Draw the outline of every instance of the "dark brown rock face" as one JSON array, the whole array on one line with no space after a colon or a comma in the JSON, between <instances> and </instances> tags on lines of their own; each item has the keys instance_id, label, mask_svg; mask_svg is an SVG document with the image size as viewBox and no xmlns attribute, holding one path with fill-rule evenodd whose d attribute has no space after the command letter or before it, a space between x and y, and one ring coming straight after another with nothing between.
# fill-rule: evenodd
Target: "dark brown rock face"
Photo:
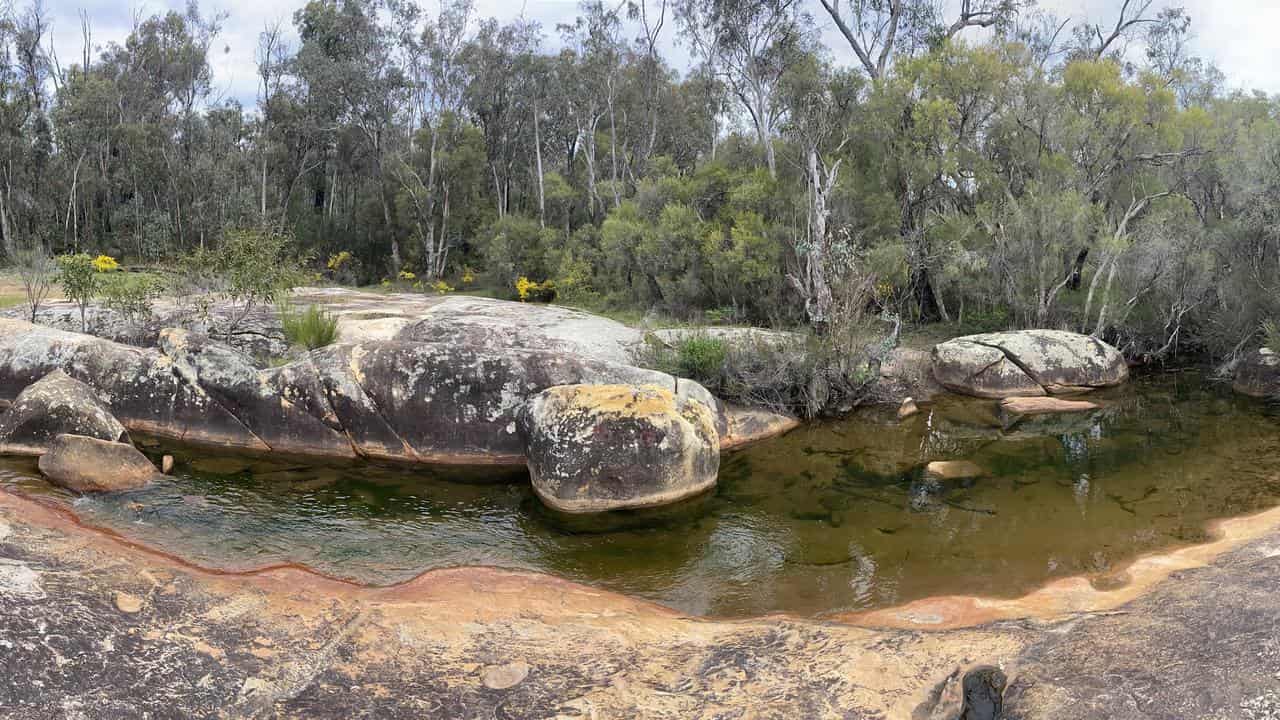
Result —
<instances>
[{"instance_id":1,"label":"dark brown rock face","mask_svg":"<svg viewBox=\"0 0 1280 720\"><path fill-rule=\"evenodd\" d=\"M138 489L162 476L147 458L131 444L108 441L78 435L62 434L55 437L49 449L38 461L39 470L53 483L80 493L111 492Z\"/></svg>"},{"instance_id":2,"label":"dark brown rock face","mask_svg":"<svg viewBox=\"0 0 1280 720\"><path fill-rule=\"evenodd\" d=\"M55 370L23 390L0 418L0 453L13 454L40 455L47 451L55 436L62 434L82 435L115 442L129 442L127 430L111 413L88 386L72 378L60 370Z\"/></svg>"},{"instance_id":3,"label":"dark brown rock face","mask_svg":"<svg viewBox=\"0 0 1280 720\"><path fill-rule=\"evenodd\" d=\"M1280 395L1280 354L1269 349L1263 348L1251 353L1241 360L1237 367L1233 385L1236 392L1255 397L1269 397Z\"/></svg>"},{"instance_id":4,"label":"dark brown rock face","mask_svg":"<svg viewBox=\"0 0 1280 720\"><path fill-rule=\"evenodd\" d=\"M1091 337L1075 333L1050 330L1026 330L965 336L938 344L933 351L933 373L936 380L948 390L967 395L996 398L1066 394L1119 385L1128 378L1128 368L1119 351L1109 345Z\"/></svg>"},{"instance_id":5,"label":"dark brown rock face","mask_svg":"<svg viewBox=\"0 0 1280 720\"><path fill-rule=\"evenodd\" d=\"M571 385L550 388L532 397L520 418L519 426L535 491L547 505L562 512L581 513L663 505L685 499L714 487L719 467L719 442L712 413L705 404L678 396L662 388L621 385Z\"/></svg>"}]
</instances>

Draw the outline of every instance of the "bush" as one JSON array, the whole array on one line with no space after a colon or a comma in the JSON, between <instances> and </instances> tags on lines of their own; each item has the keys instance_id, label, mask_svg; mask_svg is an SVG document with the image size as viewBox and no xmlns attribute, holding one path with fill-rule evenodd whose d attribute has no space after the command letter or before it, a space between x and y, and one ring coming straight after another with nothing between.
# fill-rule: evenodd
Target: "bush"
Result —
<instances>
[{"instance_id":1,"label":"bush","mask_svg":"<svg viewBox=\"0 0 1280 720\"><path fill-rule=\"evenodd\" d=\"M153 303L164 291L164 283L157 276L146 273L113 273L99 280L99 291L103 306L121 315L136 331L140 331L153 318Z\"/></svg>"},{"instance_id":2,"label":"bush","mask_svg":"<svg viewBox=\"0 0 1280 720\"><path fill-rule=\"evenodd\" d=\"M95 260L85 253L59 255L57 281L66 297L76 303L79 309L82 332L87 332L86 309L89 303L98 292L98 270L95 265Z\"/></svg>"},{"instance_id":3,"label":"bush","mask_svg":"<svg viewBox=\"0 0 1280 720\"><path fill-rule=\"evenodd\" d=\"M275 301L303 281L301 263L290 254L290 237L281 233L257 230L228 231L220 248L211 253L199 253L192 263L211 268L221 288L221 293L233 305L233 312L226 329L228 341L239 325L258 304Z\"/></svg>"},{"instance_id":4,"label":"bush","mask_svg":"<svg viewBox=\"0 0 1280 720\"><path fill-rule=\"evenodd\" d=\"M556 284L550 280L539 283L531 282L527 277L521 276L514 284L518 298L522 302L529 301L533 302L548 303L554 301L557 295Z\"/></svg>"},{"instance_id":5,"label":"bush","mask_svg":"<svg viewBox=\"0 0 1280 720\"><path fill-rule=\"evenodd\" d=\"M28 247L18 249L15 254L16 265L30 312L30 322L35 323L39 308L47 296L57 272L57 265L45 251L42 244L35 242Z\"/></svg>"},{"instance_id":6,"label":"bush","mask_svg":"<svg viewBox=\"0 0 1280 720\"><path fill-rule=\"evenodd\" d=\"M1276 353L1280 353L1280 323L1275 320L1267 320L1262 323L1262 329L1264 346Z\"/></svg>"},{"instance_id":7,"label":"bush","mask_svg":"<svg viewBox=\"0 0 1280 720\"><path fill-rule=\"evenodd\" d=\"M312 350L332 344L337 338L338 319L314 304L301 312L294 312L286 302L281 302L279 308L281 324L286 338L292 345L300 345Z\"/></svg>"},{"instance_id":8,"label":"bush","mask_svg":"<svg viewBox=\"0 0 1280 720\"><path fill-rule=\"evenodd\" d=\"M728 351L727 345L723 340L705 335L699 335L684 339L676 346L676 364L681 376L693 379L704 378L717 378L723 371Z\"/></svg>"}]
</instances>

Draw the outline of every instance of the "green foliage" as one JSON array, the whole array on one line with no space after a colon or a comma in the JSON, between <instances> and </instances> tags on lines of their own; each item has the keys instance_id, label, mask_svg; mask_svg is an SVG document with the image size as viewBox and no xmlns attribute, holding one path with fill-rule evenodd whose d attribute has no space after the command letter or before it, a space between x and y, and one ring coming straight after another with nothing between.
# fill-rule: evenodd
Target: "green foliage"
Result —
<instances>
[{"instance_id":1,"label":"green foliage","mask_svg":"<svg viewBox=\"0 0 1280 720\"><path fill-rule=\"evenodd\" d=\"M312 305L300 312L293 310L288 302L282 301L278 305L279 316L285 337L291 344L312 350L332 344L337 338L338 319L318 306Z\"/></svg>"},{"instance_id":2,"label":"green foliage","mask_svg":"<svg viewBox=\"0 0 1280 720\"><path fill-rule=\"evenodd\" d=\"M231 303L233 311L224 331L228 339L255 307L275 301L305 280L301 263L292 255L291 238L286 234L270 231L246 229L229 231L224 235L222 244L214 250L196 251L184 263L194 277L199 277L218 294Z\"/></svg>"},{"instance_id":3,"label":"green foliage","mask_svg":"<svg viewBox=\"0 0 1280 720\"><path fill-rule=\"evenodd\" d=\"M86 311L88 305L99 291L99 273L94 264L94 259L87 254L78 253L64 255L57 257L58 265L57 281L66 297L76 303L79 309L82 332L87 332Z\"/></svg>"},{"instance_id":4,"label":"green foliage","mask_svg":"<svg viewBox=\"0 0 1280 720\"><path fill-rule=\"evenodd\" d=\"M1262 323L1263 345L1274 352L1280 353L1280 323L1273 319L1268 319Z\"/></svg>"},{"instance_id":5,"label":"green foliage","mask_svg":"<svg viewBox=\"0 0 1280 720\"><path fill-rule=\"evenodd\" d=\"M99 293L104 307L117 313L136 330L143 328L153 317L153 304L165 290L166 285L160 277L149 273L114 272L104 275L99 282Z\"/></svg>"}]
</instances>

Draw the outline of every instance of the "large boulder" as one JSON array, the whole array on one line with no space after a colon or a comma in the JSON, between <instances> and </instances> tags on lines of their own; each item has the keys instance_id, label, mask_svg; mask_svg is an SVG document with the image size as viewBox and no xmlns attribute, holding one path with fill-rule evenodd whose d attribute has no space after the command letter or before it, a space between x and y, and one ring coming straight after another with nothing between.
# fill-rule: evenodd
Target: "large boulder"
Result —
<instances>
[{"instance_id":1,"label":"large boulder","mask_svg":"<svg viewBox=\"0 0 1280 720\"><path fill-rule=\"evenodd\" d=\"M54 370L22 391L0 418L0 454L41 455L47 451L55 436L62 434L74 434L115 442L129 442L128 432L90 387L72 378L61 370Z\"/></svg>"},{"instance_id":2,"label":"large boulder","mask_svg":"<svg viewBox=\"0 0 1280 720\"><path fill-rule=\"evenodd\" d=\"M1267 348L1262 348L1244 357L1237 365L1233 385L1235 391L1249 396L1262 398L1280 396L1280 354Z\"/></svg>"},{"instance_id":3,"label":"large boulder","mask_svg":"<svg viewBox=\"0 0 1280 720\"><path fill-rule=\"evenodd\" d=\"M770 414L727 408L697 383L651 370L554 349L479 347L461 343L381 340L328 346L278 368L260 368L247 356L203 335L176 330L162 332L158 348L135 348L84 335L0 319L0 399L14 398L28 385L57 369L90 386L128 430L213 447L343 458L364 457L416 463L489 464L524 465L523 446L516 432L516 418L527 399L549 387L572 384L615 384L654 385L709 408L722 444L733 446L790 429L793 420Z\"/></svg>"},{"instance_id":4,"label":"large boulder","mask_svg":"<svg viewBox=\"0 0 1280 720\"><path fill-rule=\"evenodd\" d=\"M625 385L571 385L548 388L531 398L520 417L519 428L535 493L551 508L573 514L665 505L705 492L715 486L719 465L719 442L713 415L705 404L679 396L663 388Z\"/></svg>"},{"instance_id":5,"label":"large boulder","mask_svg":"<svg viewBox=\"0 0 1280 720\"><path fill-rule=\"evenodd\" d=\"M152 463L131 444L107 441L79 435L59 434L53 440L49 449L38 461L39 470L53 483L79 493L115 492L142 488L162 476Z\"/></svg>"},{"instance_id":6,"label":"large boulder","mask_svg":"<svg viewBox=\"0 0 1280 720\"><path fill-rule=\"evenodd\" d=\"M1128 369L1123 357L1115 348L1092 337L1070 332L1049 330L1025 330L965 336L938 344L933 350L932 365L934 378L948 390L968 395L997 398L1077 393L1122 384L1128 378Z\"/></svg>"},{"instance_id":7,"label":"large boulder","mask_svg":"<svg viewBox=\"0 0 1280 720\"><path fill-rule=\"evenodd\" d=\"M511 350L526 349L558 352L599 361L621 364L630 364L633 349L643 340L640 331L604 317L566 307L529 303L519 303L468 296L451 296L431 305L416 319L400 330L395 339L410 342L446 343L489 350Z\"/></svg>"}]
</instances>

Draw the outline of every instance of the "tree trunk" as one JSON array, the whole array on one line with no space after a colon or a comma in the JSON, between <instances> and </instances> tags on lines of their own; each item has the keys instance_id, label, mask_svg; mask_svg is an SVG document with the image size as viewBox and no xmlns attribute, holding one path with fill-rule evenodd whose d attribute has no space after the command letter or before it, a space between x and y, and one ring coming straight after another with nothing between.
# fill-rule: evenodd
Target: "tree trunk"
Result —
<instances>
[{"instance_id":1,"label":"tree trunk","mask_svg":"<svg viewBox=\"0 0 1280 720\"><path fill-rule=\"evenodd\" d=\"M536 170L538 185L539 221L542 228L546 228L545 211L545 196L544 173L541 145L539 113L539 109L535 97L534 109L535 150L536 162Z\"/></svg>"}]
</instances>

